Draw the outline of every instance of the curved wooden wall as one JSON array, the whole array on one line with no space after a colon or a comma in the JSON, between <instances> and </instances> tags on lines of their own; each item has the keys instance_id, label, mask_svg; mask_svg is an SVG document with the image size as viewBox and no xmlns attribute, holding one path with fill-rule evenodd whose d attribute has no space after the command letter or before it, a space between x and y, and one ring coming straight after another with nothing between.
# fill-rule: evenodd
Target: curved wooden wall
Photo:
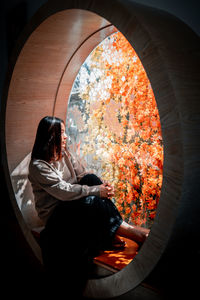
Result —
<instances>
[{"instance_id":1,"label":"curved wooden wall","mask_svg":"<svg viewBox=\"0 0 200 300\"><path fill-rule=\"evenodd\" d=\"M199 220L200 169L199 164L200 134L200 94L199 77L200 60L198 55L200 47L199 39L191 30L180 21L169 15L137 5L130 1L108 1L104 0L66 1L50 1L38 12L25 33L26 38L30 36L21 52L16 64L11 81L8 96L6 112L6 140L8 164L10 172L31 149L37 125L42 116L49 114L55 113L61 116L66 113L62 109L63 98L67 97L70 86L68 70L64 71L67 60L91 31L95 31L102 26L108 25L105 19L121 31L133 46L140 58L148 75L154 91L160 115L164 145L164 168L162 192L155 220L149 237L136 257L128 266L121 271L109 277L96 280L89 280L85 295L95 298L107 298L120 295L134 288L139 284L155 269L158 262L162 268L163 257L168 257L168 272L173 272L173 264L169 258L178 258L179 254L172 251L181 248L184 240L191 240L196 237ZM78 55L71 64L71 71L76 65L77 71L82 62ZM62 84L68 89L63 95ZM88 18L82 19L85 14ZM37 29L30 35L34 28ZM37 40L39 36L43 37ZM57 100L55 105L55 96Z\"/></svg>"},{"instance_id":2,"label":"curved wooden wall","mask_svg":"<svg viewBox=\"0 0 200 300\"><path fill-rule=\"evenodd\" d=\"M6 127L5 125L6 137L7 162L10 174L16 171L20 171L22 161L27 161L26 157L31 152L35 137L37 127L41 118L47 115L55 115L65 120L66 116L68 99L72 86L74 80L82 64L90 53L101 41L114 32L116 32L116 28L104 19L93 13L86 11L85 10L67 10L59 12L50 16L37 27L28 38L17 59L12 75L8 92L6 111ZM12 190L16 190L16 180L9 182L9 188L14 209L23 231L39 260L42 261L40 249L31 234L29 226L24 222L24 218L17 204ZM25 196L32 197L30 184L27 184ZM30 223L40 224L33 209L33 218ZM26 174L22 174L21 179L27 177L27 173L25 169ZM26 217L30 218L30 211Z\"/></svg>"},{"instance_id":3,"label":"curved wooden wall","mask_svg":"<svg viewBox=\"0 0 200 300\"><path fill-rule=\"evenodd\" d=\"M8 161L8 166L11 173L14 169L31 150L34 141L37 125L42 117L46 115L53 115L55 109L58 116L64 119L66 118L67 101L74 79L78 72L80 67L91 51L97 45L107 36L116 30L110 23L98 16L90 12L82 10L65 10L49 17L30 35L17 60L12 77L8 95L6 113L6 142ZM63 83L63 74L68 71L67 82ZM58 112L58 107L60 101L62 102L60 111Z\"/></svg>"}]
</instances>

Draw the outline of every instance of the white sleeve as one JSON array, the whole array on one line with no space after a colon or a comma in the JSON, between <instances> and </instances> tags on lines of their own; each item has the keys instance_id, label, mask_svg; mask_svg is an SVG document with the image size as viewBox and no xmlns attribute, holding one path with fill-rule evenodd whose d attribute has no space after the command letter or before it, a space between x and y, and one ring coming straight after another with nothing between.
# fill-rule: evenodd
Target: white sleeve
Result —
<instances>
[{"instance_id":1,"label":"white sleeve","mask_svg":"<svg viewBox=\"0 0 200 300\"><path fill-rule=\"evenodd\" d=\"M91 186L75 184L71 184L61 179L57 173L46 164L41 162L37 162L30 165L29 172L29 178L31 182L33 182L41 187L41 188L54 197L60 200L67 201L74 200L91 195L98 196L100 196L100 187L99 185L95 186Z\"/></svg>"}]
</instances>

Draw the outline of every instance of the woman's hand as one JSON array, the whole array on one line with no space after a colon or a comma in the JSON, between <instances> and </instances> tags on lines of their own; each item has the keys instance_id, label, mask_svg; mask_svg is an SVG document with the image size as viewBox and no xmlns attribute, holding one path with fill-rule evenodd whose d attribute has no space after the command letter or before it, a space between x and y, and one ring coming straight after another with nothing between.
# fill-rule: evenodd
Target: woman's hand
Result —
<instances>
[{"instance_id":1,"label":"woman's hand","mask_svg":"<svg viewBox=\"0 0 200 300\"><path fill-rule=\"evenodd\" d=\"M106 183L101 184L100 187L100 197L103 198L110 198L114 196L114 189L110 184L106 182Z\"/></svg>"}]
</instances>

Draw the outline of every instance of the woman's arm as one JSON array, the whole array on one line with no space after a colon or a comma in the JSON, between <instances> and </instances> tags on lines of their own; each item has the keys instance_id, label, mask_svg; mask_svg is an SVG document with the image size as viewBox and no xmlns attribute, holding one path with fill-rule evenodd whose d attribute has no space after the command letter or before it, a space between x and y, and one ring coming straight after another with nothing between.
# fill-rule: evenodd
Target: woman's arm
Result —
<instances>
[{"instance_id":1,"label":"woman's arm","mask_svg":"<svg viewBox=\"0 0 200 300\"><path fill-rule=\"evenodd\" d=\"M89 186L76 184L72 184L68 183L60 178L59 176L47 163L35 161L30 164L29 171L29 179L33 185L38 186L51 195L56 198L63 201L71 200L75 200L89 195L100 196L101 186L97 185L98 186Z\"/></svg>"}]
</instances>

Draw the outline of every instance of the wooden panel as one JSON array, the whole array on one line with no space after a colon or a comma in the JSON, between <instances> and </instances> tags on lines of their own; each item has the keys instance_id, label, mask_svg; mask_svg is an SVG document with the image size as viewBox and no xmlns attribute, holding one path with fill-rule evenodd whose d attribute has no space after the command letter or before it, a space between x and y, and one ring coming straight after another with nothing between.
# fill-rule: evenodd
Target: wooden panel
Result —
<instances>
[{"instance_id":1,"label":"wooden panel","mask_svg":"<svg viewBox=\"0 0 200 300\"><path fill-rule=\"evenodd\" d=\"M65 69L60 83L58 87L58 91L57 96L55 101L55 105L54 116L58 116L64 120L66 119L67 107L68 101L72 87L74 81L81 67L85 60L94 48L103 40L108 36L112 34L118 30L113 26L109 26L97 32L83 43L75 54L66 66L66 69Z\"/></svg>"},{"instance_id":2,"label":"wooden panel","mask_svg":"<svg viewBox=\"0 0 200 300\"><path fill-rule=\"evenodd\" d=\"M129 264L134 258L137 254L139 249L139 245L135 242L129 239L125 238L122 239L126 242L125 248L121 250L116 250L102 251L102 253L98 256L94 258L94 262L105 268L109 270L113 270L113 272L116 272L121 270Z\"/></svg>"},{"instance_id":3,"label":"wooden panel","mask_svg":"<svg viewBox=\"0 0 200 300\"><path fill-rule=\"evenodd\" d=\"M56 94L60 79L67 63L74 52L85 39L97 30L109 24L108 22L95 14L82 10L65 10L51 16L42 23L30 36L20 54L13 73L8 95L6 117L6 143L10 173L31 150L34 141L36 129L40 119L46 115L53 115L53 110ZM101 42L102 38L101 34L96 38L95 43ZM76 55L78 61L74 64L80 67L80 62L79 57L82 55ZM85 50L85 57L91 52L91 47ZM74 81L69 79L70 84ZM91 43L93 48L94 42Z\"/></svg>"}]
</instances>

